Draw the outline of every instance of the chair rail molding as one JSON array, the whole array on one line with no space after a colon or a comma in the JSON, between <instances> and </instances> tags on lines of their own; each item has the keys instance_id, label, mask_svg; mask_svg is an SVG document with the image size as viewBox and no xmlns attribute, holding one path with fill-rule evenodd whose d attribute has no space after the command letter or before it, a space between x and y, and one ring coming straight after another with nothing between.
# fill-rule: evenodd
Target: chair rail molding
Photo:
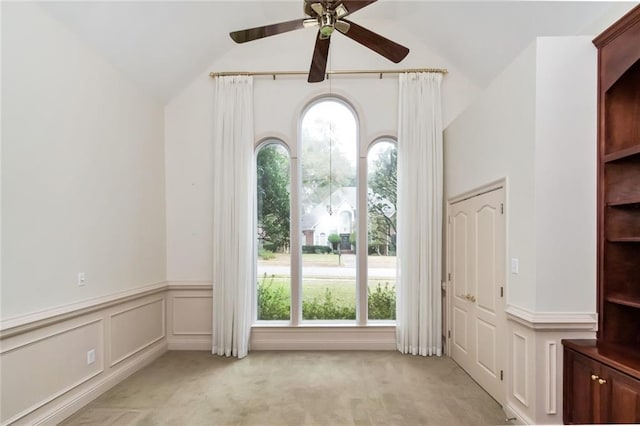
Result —
<instances>
[{"instance_id":1,"label":"chair rail molding","mask_svg":"<svg viewBox=\"0 0 640 426\"><path fill-rule=\"evenodd\" d=\"M535 312L516 306L510 305L505 310L508 320L516 322L532 330L565 331L595 331L597 327L597 313L593 312Z\"/></svg>"}]
</instances>

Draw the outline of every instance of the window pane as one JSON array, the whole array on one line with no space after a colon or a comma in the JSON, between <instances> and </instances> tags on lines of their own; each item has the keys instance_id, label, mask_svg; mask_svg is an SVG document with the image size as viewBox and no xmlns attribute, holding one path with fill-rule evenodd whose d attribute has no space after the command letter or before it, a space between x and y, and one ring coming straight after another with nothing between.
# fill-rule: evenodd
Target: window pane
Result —
<instances>
[{"instance_id":1,"label":"window pane","mask_svg":"<svg viewBox=\"0 0 640 426\"><path fill-rule=\"evenodd\" d=\"M260 149L257 156L257 243L258 250L257 271L257 320L289 320L291 303L290 298L291 291L290 256L290 164L288 151L280 144L275 142L263 145Z\"/></svg>"},{"instance_id":2,"label":"window pane","mask_svg":"<svg viewBox=\"0 0 640 426\"><path fill-rule=\"evenodd\" d=\"M382 141L375 144L370 150L368 156L368 190L367 195L368 203L368 318L372 320L395 320L396 291L395 287L396 273L396 220L397 180L397 152L395 143L388 141Z\"/></svg>"},{"instance_id":3,"label":"window pane","mask_svg":"<svg viewBox=\"0 0 640 426\"><path fill-rule=\"evenodd\" d=\"M357 193L356 185L357 137L356 120L351 110L342 103L335 100L324 100L313 105L306 113L302 121L301 148L301 172L302 178L301 195L302 259L302 320L354 320L356 316L356 274L355 235L357 215L356 209Z\"/></svg>"}]
</instances>

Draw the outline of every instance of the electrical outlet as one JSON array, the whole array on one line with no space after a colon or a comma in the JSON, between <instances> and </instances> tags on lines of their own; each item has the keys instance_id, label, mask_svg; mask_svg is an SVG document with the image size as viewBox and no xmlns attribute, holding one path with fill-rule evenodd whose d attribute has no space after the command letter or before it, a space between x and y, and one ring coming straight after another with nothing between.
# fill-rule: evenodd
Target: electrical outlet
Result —
<instances>
[{"instance_id":1,"label":"electrical outlet","mask_svg":"<svg viewBox=\"0 0 640 426\"><path fill-rule=\"evenodd\" d=\"M77 275L77 282L78 286L84 286L86 282L86 277L84 272L79 272Z\"/></svg>"},{"instance_id":2,"label":"electrical outlet","mask_svg":"<svg viewBox=\"0 0 640 426\"><path fill-rule=\"evenodd\" d=\"M87 352L87 365L93 364L95 361L95 349L92 349Z\"/></svg>"}]
</instances>

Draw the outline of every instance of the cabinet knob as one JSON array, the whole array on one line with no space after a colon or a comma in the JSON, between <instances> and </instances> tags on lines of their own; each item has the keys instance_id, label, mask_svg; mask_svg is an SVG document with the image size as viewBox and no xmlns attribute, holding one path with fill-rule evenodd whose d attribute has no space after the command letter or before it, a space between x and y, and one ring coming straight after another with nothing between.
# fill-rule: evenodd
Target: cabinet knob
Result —
<instances>
[{"instance_id":1,"label":"cabinet knob","mask_svg":"<svg viewBox=\"0 0 640 426\"><path fill-rule=\"evenodd\" d=\"M599 376L592 374L591 376L591 380L593 380L594 381L599 379Z\"/></svg>"},{"instance_id":2,"label":"cabinet knob","mask_svg":"<svg viewBox=\"0 0 640 426\"><path fill-rule=\"evenodd\" d=\"M598 383L601 385L606 383L608 382L604 379L598 379Z\"/></svg>"}]
</instances>

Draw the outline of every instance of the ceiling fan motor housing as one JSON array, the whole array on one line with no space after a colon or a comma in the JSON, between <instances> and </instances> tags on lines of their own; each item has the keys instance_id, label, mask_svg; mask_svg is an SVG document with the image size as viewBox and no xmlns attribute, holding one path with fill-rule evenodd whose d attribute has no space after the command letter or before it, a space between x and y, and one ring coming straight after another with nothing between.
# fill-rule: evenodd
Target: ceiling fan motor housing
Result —
<instances>
[{"instance_id":1,"label":"ceiling fan motor housing","mask_svg":"<svg viewBox=\"0 0 640 426\"><path fill-rule=\"evenodd\" d=\"M320 33L325 37L330 37L333 32L335 28L334 25L334 19L330 12L326 11L320 18L321 20L320 29Z\"/></svg>"}]
</instances>

